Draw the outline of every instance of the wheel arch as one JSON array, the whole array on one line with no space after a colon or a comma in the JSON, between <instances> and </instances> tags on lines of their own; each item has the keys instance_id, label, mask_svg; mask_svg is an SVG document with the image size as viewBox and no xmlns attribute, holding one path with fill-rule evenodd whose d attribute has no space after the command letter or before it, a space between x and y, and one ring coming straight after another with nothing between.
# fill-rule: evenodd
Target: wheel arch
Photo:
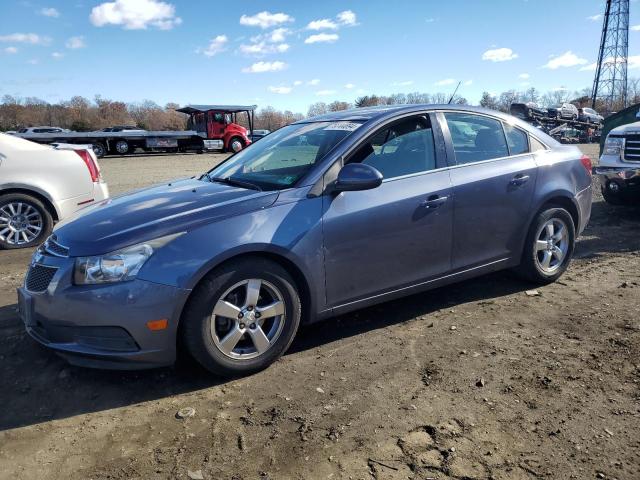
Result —
<instances>
[{"instance_id":1,"label":"wheel arch","mask_svg":"<svg viewBox=\"0 0 640 480\"><path fill-rule=\"evenodd\" d=\"M237 253L222 260L209 267L203 272L199 276L192 287L190 293L184 302L180 311L178 329L181 329L182 317L197 287L202 283L209 273L228 264L242 260L252 258L266 259L278 264L290 274L295 282L299 292L302 308L302 318L301 323L310 323L314 317L314 302L311 290L311 286L307 277L296 263L286 256L272 251L248 251Z\"/></svg>"},{"instance_id":2,"label":"wheel arch","mask_svg":"<svg viewBox=\"0 0 640 480\"><path fill-rule=\"evenodd\" d=\"M37 189L31 187L17 186L12 186L10 187L0 189L0 197L9 194L13 194L17 193L31 196L41 201L52 217L55 223L60 220L60 216L53 202L47 194Z\"/></svg>"}]
</instances>

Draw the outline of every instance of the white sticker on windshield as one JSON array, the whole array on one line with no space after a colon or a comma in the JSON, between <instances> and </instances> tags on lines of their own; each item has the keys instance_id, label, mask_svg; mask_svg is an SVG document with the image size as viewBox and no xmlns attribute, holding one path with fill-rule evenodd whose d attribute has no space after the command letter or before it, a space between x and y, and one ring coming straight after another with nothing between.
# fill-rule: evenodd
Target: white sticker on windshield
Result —
<instances>
[{"instance_id":1,"label":"white sticker on windshield","mask_svg":"<svg viewBox=\"0 0 640 480\"><path fill-rule=\"evenodd\" d=\"M362 125L360 123L350 122L333 122L323 129L325 130L340 131L348 131L350 132L354 131Z\"/></svg>"}]
</instances>

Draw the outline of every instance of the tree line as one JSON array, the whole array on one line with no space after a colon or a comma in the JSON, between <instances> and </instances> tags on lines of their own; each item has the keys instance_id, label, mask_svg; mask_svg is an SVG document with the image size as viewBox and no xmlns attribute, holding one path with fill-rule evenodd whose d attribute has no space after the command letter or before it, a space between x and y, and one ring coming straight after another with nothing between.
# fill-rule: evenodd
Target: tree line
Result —
<instances>
[{"instance_id":1,"label":"tree line","mask_svg":"<svg viewBox=\"0 0 640 480\"><path fill-rule=\"evenodd\" d=\"M179 104L171 103L161 106L150 100L134 103L115 101L97 96L92 100L79 96L53 104L34 97L21 98L5 95L0 103L0 131L16 130L26 127L44 125L60 127L78 131L89 131L115 125L130 125L149 130L185 130L188 116L177 111ZM278 110L269 105L255 112L254 129L274 130L307 117L312 117L331 112L370 106L412 104L444 104L450 102L457 104L470 104L464 97L456 95L451 98L449 94L412 92L387 95L372 94L359 97L353 103L337 100L329 103L317 102L310 105L305 115L287 110ZM590 90L574 91L558 89L543 93L533 87L522 91L510 90L498 94L483 92L479 105L486 108L507 112L513 102L534 102L542 106L549 106L566 102L574 103L578 107L591 106ZM640 104L640 79L631 79L628 83L628 94L629 104ZM619 104L616 109L623 108Z\"/></svg>"}]
</instances>

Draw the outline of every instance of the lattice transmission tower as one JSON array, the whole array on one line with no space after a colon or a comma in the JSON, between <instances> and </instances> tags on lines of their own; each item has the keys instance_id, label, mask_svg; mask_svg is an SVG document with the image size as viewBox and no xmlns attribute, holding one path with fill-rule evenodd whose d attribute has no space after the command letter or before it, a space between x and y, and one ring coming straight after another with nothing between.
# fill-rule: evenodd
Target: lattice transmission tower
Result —
<instances>
[{"instance_id":1,"label":"lattice transmission tower","mask_svg":"<svg viewBox=\"0 0 640 480\"><path fill-rule=\"evenodd\" d=\"M627 69L629 22L629 0L607 0L606 4L599 52L592 92L592 107L596 109L596 101L600 108L606 110L606 113L621 109L627 106Z\"/></svg>"}]
</instances>

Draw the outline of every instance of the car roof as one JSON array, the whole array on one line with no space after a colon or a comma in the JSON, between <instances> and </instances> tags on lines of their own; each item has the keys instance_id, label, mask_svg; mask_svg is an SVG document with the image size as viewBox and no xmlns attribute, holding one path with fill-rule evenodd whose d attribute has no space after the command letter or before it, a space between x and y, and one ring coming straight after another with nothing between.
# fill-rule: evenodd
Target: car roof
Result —
<instances>
[{"instance_id":1,"label":"car roof","mask_svg":"<svg viewBox=\"0 0 640 480\"><path fill-rule=\"evenodd\" d=\"M448 104L405 104L401 105L392 105L357 108L347 110L339 111L304 119L297 122L298 124L331 121L361 121L366 122L374 120L382 120L386 118L391 118L404 113L420 112L436 110L444 110L486 114L504 119L513 119L514 117L497 111L475 106Z\"/></svg>"}]
</instances>

